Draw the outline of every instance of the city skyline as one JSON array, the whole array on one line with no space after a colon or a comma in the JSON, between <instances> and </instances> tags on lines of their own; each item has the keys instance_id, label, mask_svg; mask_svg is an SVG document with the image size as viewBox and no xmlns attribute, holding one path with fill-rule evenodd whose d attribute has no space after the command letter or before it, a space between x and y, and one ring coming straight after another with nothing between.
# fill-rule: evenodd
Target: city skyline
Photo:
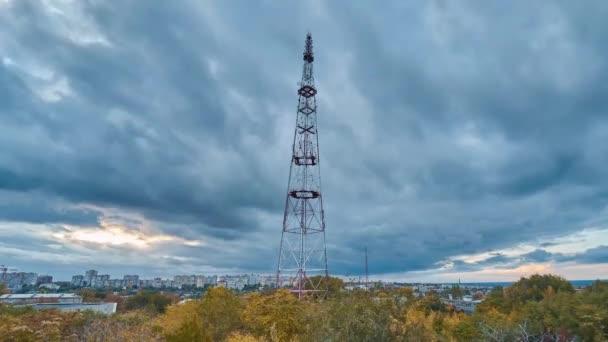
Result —
<instances>
[{"instance_id":1,"label":"city skyline","mask_svg":"<svg viewBox=\"0 0 608 342\"><path fill-rule=\"evenodd\" d=\"M535 273L555 273L570 279L606 278L608 274L608 183L603 176L608 168L608 103L604 84L608 74L604 31L608 33L608 2L594 1L594 6L546 1L535 3L386 2L382 8L371 3L313 1L288 4L233 2L145 2L114 3L67 1L0 0L0 219L0 264L66 278L85 269L103 269L105 274L174 274L270 273L276 272L287 177L302 60L302 40L309 30L315 39L315 77L318 105L328 266L330 275L364 275L366 247L370 276L403 281L510 281Z\"/></svg>"}]
</instances>

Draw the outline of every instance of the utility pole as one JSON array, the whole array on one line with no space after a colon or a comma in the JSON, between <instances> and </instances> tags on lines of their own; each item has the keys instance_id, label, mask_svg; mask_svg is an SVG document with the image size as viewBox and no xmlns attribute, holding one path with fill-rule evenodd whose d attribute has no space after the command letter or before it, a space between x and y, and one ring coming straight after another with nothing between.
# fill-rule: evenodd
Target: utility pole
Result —
<instances>
[{"instance_id":1,"label":"utility pole","mask_svg":"<svg viewBox=\"0 0 608 342\"><path fill-rule=\"evenodd\" d=\"M286 286L301 299L306 294L324 292L328 281L322 281L328 277L327 260L325 245L325 224L321 188L321 183L317 121L316 101L315 96L317 92L314 82L313 69L314 54L312 37L310 33L306 36L305 47L303 58L304 62L302 76L298 91L299 96L291 158L288 184L285 204L284 215L276 282L277 287L283 286L283 277L290 279Z\"/></svg>"},{"instance_id":2,"label":"utility pole","mask_svg":"<svg viewBox=\"0 0 608 342\"><path fill-rule=\"evenodd\" d=\"M365 247L365 286L366 290L369 289L369 285L368 268L368 260L367 247Z\"/></svg>"}]
</instances>

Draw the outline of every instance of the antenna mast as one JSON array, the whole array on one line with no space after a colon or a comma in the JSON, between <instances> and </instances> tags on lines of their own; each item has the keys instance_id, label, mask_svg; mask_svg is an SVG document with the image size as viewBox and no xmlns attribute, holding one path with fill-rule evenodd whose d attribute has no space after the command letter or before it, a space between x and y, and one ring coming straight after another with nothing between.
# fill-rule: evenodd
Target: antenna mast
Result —
<instances>
[{"instance_id":1,"label":"antenna mast","mask_svg":"<svg viewBox=\"0 0 608 342\"><path fill-rule=\"evenodd\" d=\"M328 276L325 243L325 224L321 190L321 180L319 162L319 153L316 102L315 96L317 92L314 82L313 71L313 63L314 59L312 38L309 32L306 37L303 59L304 62L302 76L298 91L299 96L287 192L286 196L283 225L276 281L277 287L287 287L300 298L307 293L324 292L328 282L322 287L323 282Z\"/></svg>"},{"instance_id":2,"label":"antenna mast","mask_svg":"<svg viewBox=\"0 0 608 342\"><path fill-rule=\"evenodd\" d=\"M365 285L366 289L369 289L369 285L368 270L368 260L367 247L365 247Z\"/></svg>"}]
</instances>

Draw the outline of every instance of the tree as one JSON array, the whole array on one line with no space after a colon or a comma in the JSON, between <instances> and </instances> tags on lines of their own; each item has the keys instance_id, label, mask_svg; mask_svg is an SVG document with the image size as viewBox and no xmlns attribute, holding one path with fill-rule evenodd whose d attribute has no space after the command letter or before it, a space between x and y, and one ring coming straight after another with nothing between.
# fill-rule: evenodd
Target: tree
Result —
<instances>
[{"instance_id":1,"label":"tree","mask_svg":"<svg viewBox=\"0 0 608 342\"><path fill-rule=\"evenodd\" d=\"M394 316L399 315L398 304L394 297L386 295L382 297L373 297L368 291L359 291L350 296L342 296L318 303L313 303L304 312L310 324L301 340L306 341L385 341L391 339L390 325Z\"/></svg>"},{"instance_id":2,"label":"tree","mask_svg":"<svg viewBox=\"0 0 608 342\"><path fill-rule=\"evenodd\" d=\"M257 293L251 294L247 297L247 303L243 315L243 320L248 328L257 335L275 339L279 341L288 341L304 332L301 322L305 322L304 315L304 304L299 300L289 291L285 289L280 289L270 295L261 295Z\"/></svg>"},{"instance_id":3,"label":"tree","mask_svg":"<svg viewBox=\"0 0 608 342\"><path fill-rule=\"evenodd\" d=\"M0 283L0 295L7 294L11 292L7 289L7 288L5 283Z\"/></svg>"},{"instance_id":4,"label":"tree","mask_svg":"<svg viewBox=\"0 0 608 342\"><path fill-rule=\"evenodd\" d=\"M464 293L463 289L458 285L455 285L450 288L449 292L452 296L453 299L460 299L463 297Z\"/></svg>"},{"instance_id":5,"label":"tree","mask_svg":"<svg viewBox=\"0 0 608 342\"><path fill-rule=\"evenodd\" d=\"M145 310L152 314L157 314L164 313L166 308L171 304L177 301L177 297L165 295L157 292L149 291L142 291L133 296L129 297L126 301L124 306L125 310Z\"/></svg>"},{"instance_id":6,"label":"tree","mask_svg":"<svg viewBox=\"0 0 608 342\"><path fill-rule=\"evenodd\" d=\"M100 315L94 315L86 319L86 323L72 335L64 334L65 337L73 337L74 339L65 338L60 341L148 341L152 342L157 341L162 341L161 337L153 325L149 314L139 311L135 311L121 314L108 316Z\"/></svg>"},{"instance_id":7,"label":"tree","mask_svg":"<svg viewBox=\"0 0 608 342\"><path fill-rule=\"evenodd\" d=\"M167 341L205 341L211 339L205 339L205 332L203 328L203 309L200 301L195 300L168 307L166 313L159 318L157 324L161 329Z\"/></svg>"},{"instance_id":8,"label":"tree","mask_svg":"<svg viewBox=\"0 0 608 342\"><path fill-rule=\"evenodd\" d=\"M210 288L201 300L193 300L180 304L173 305L168 308L166 313L159 318L156 323L161 330L164 336L167 341L222 341L232 332L238 329L242 326L241 319L242 308L240 300L233 293L226 289L222 288Z\"/></svg>"},{"instance_id":9,"label":"tree","mask_svg":"<svg viewBox=\"0 0 608 342\"><path fill-rule=\"evenodd\" d=\"M97 302L99 301L95 294L95 292L90 289L85 288L78 291L77 294L82 297L83 297L83 302Z\"/></svg>"},{"instance_id":10,"label":"tree","mask_svg":"<svg viewBox=\"0 0 608 342\"><path fill-rule=\"evenodd\" d=\"M126 301L124 297L119 295L113 294L111 294L107 296L101 301L105 302L112 303L117 303L117 312L121 312L125 310L125 303Z\"/></svg>"},{"instance_id":11,"label":"tree","mask_svg":"<svg viewBox=\"0 0 608 342\"><path fill-rule=\"evenodd\" d=\"M409 303L413 302L415 299L414 292L412 288L410 287L401 287L394 290L393 293L398 299L403 300L404 300Z\"/></svg>"},{"instance_id":12,"label":"tree","mask_svg":"<svg viewBox=\"0 0 608 342\"><path fill-rule=\"evenodd\" d=\"M529 300L536 301L541 301L549 288L551 288L553 292L557 293L562 292L574 293L574 289L571 283L559 276L550 274L542 275L536 274L528 278L523 277L505 290L505 298L513 305L519 305Z\"/></svg>"},{"instance_id":13,"label":"tree","mask_svg":"<svg viewBox=\"0 0 608 342\"><path fill-rule=\"evenodd\" d=\"M578 334L581 336L582 340L595 341L608 340L608 282L595 281L596 282L578 294L579 300L579 304L575 309L579 324Z\"/></svg>"},{"instance_id":14,"label":"tree","mask_svg":"<svg viewBox=\"0 0 608 342\"><path fill-rule=\"evenodd\" d=\"M309 290L313 289L311 284L318 284L320 285L316 288L320 290L327 290L326 296L329 297L334 296L341 292L344 288L344 282L342 279L335 277L327 277L320 275L316 275L318 276L313 276L309 278L309 282L306 282L305 289Z\"/></svg>"},{"instance_id":15,"label":"tree","mask_svg":"<svg viewBox=\"0 0 608 342\"><path fill-rule=\"evenodd\" d=\"M213 287L206 292L202 300L203 318L203 329L207 332L207 336L211 336L213 341L219 341L224 339L232 332L242 326L241 313L242 315L242 305L241 301L234 293L227 289L219 287Z\"/></svg>"},{"instance_id":16,"label":"tree","mask_svg":"<svg viewBox=\"0 0 608 342\"><path fill-rule=\"evenodd\" d=\"M436 294L433 294L425 296L416 303L416 308L428 314L432 311L444 312L448 311L447 310L446 306Z\"/></svg>"},{"instance_id":17,"label":"tree","mask_svg":"<svg viewBox=\"0 0 608 342\"><path fill-rule=\"evenodd\" d=\"M505 299L504 290L502 286L495 287L489 292L484 301L477 305L475 312L482 313L487 312L491 310L496 310L500 312L505 313L509 311L509 309Z\"/></svg>"},{"instance_id":18,"label":"tree","mask_svg":"<svg viewBox=\"0 0 608 342\"><path fill-rule=\"evenodd\" d=\"M264 341L249 334L239 333L241 332L237 332L232 334L227 338L225 342L264 342Z\"/></svg>"}]
</instances>

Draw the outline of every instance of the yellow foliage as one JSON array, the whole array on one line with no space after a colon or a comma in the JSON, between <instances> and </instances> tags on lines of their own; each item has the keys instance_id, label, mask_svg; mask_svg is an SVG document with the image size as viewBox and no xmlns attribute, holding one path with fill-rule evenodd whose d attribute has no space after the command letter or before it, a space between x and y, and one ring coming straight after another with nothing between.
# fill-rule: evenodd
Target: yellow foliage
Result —
<instances>
[{"instance_id":1,"label":"yellow foliage","mask_svg":"<svg viewBox=\"0 0 608 342\"><path fill-rule=\"evenodd\" d=\"M6 288L6 284L4 283L0 283L0 295L2 295L10 293L10 291Z\"/></svg>"},{"instance_id":2,"label":"yellow foliage","mask_svg":"<svg viewBox=\"0 0 608 342\"><path fill-rule=\"evenodd\" d=\"M243 319L248 328L254 333L268 337L273 341L290 341L303 332L302 320L305 308L303 303L298 300L294 295L287 290L281 289L270 295L265 296L258 294L253 294L248 297L246 306L243 315Z\"/></svg>"},{"instance_id":3,"label":"yellow foliage","mask_svg":"<svg viewBox=\"0 0 608 342\"><path fill-rule=\"evenodd\" d=\"M238 332L232 334L227 338L225 342L263 342L266 340L264 339L258 338L252 335L244 333Z\"/></svg>"},{"instance_id":4,"label":"yellow foliage","mask_svg":"<svg viewBox=\"0 0 608 342\"><path fill-rule=\"evenodd\" d=\"M190 301L185 303L169 306L164 315L157 319L157 323L161 328L164 335L169 341L174 340L181 340L185 341L190 340L203 340L202 312L201 301Z\"/></svg>"},{"instance_id":5,"label":"yellow foliage","mask_svg":"<svg viewBox=\"0 0 608 342\"><path fill-rule=\"evenodd\" d=\"M217 341L222 340L230 333L240 327L241 304L239 298L227 289L221 288L211 288L207 292L202 300L195 300L180 304L170 306L165 313L157 319L156 324L161 330L167 341Z\"/></svg>"}]
</instances>

